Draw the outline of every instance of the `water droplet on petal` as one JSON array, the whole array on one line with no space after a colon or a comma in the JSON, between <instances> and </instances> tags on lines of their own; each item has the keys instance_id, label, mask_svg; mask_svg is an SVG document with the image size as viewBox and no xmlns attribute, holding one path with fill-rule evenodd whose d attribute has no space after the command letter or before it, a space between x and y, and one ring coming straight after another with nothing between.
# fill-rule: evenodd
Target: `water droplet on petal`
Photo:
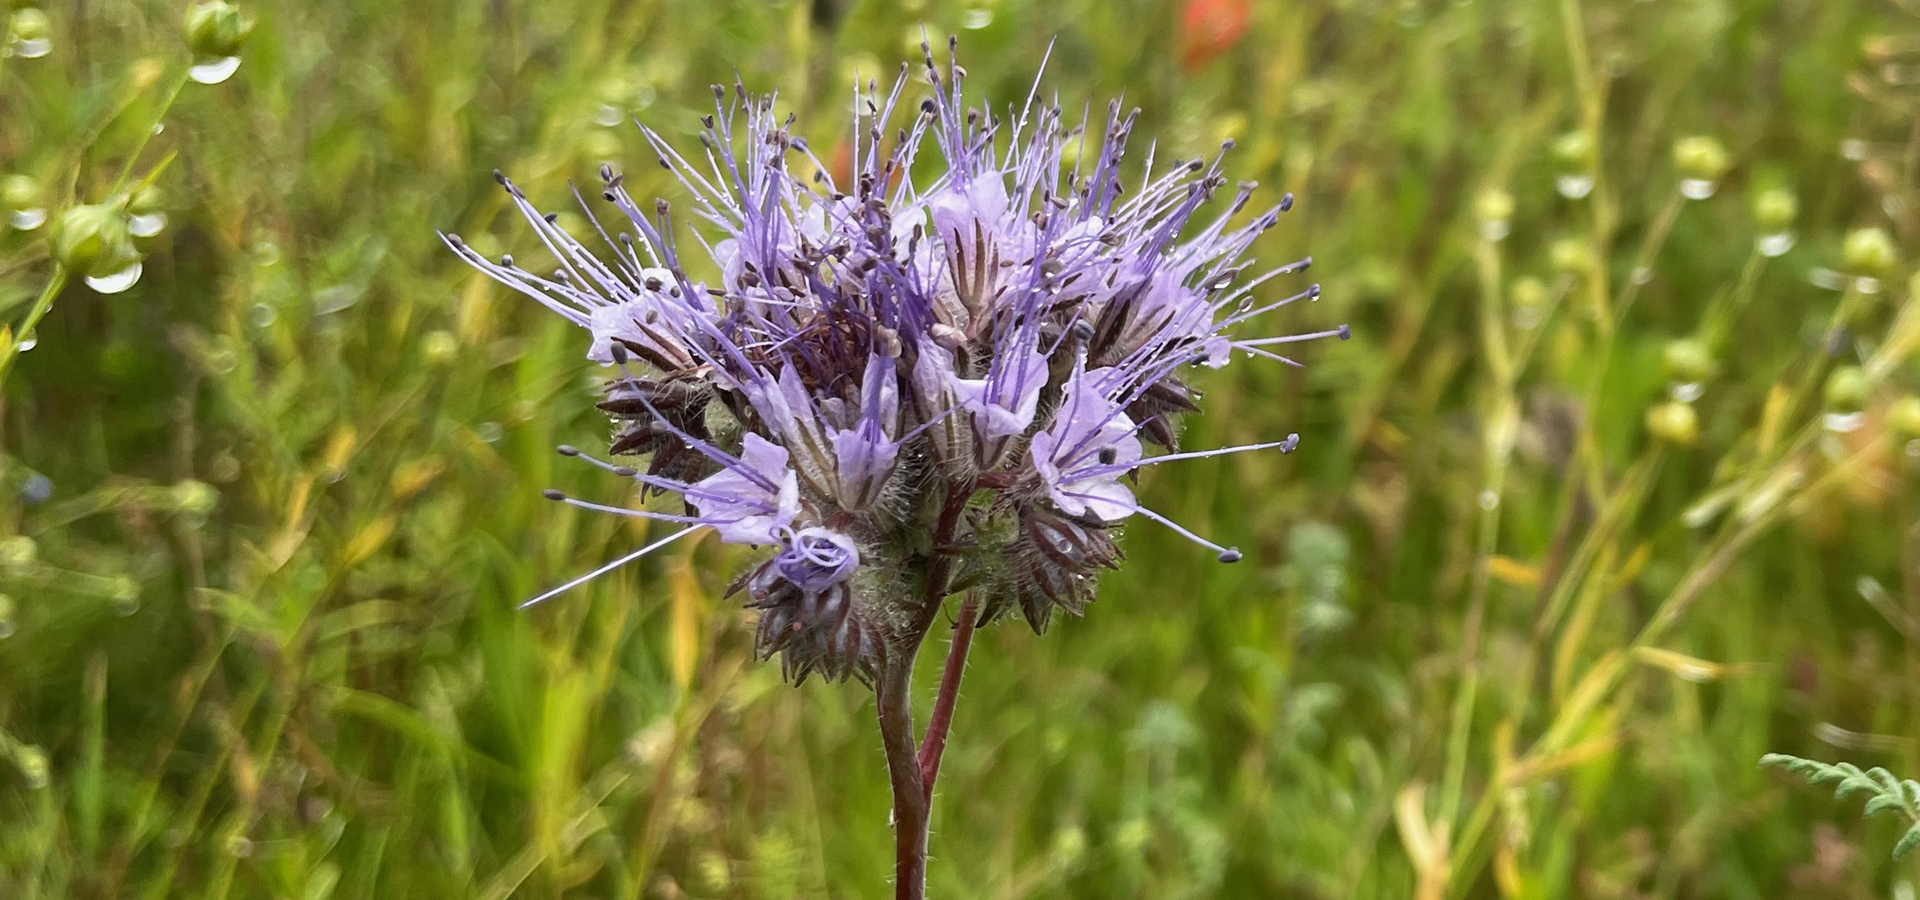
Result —
<instances>
[{"instance_id":1,"label":"water droplet on petal","mask_svg":"<svg viewBox=\"0 0 1920 900\"><path fill-rule=\"evenodd\" d=\"M46 221L47 216L45 209L40 208L15 210L10 217L10 223L16 230L29 231L36 229Z\"/></svg>"},{"instance_id":2,"label":"water droplet on petal","mask_svg":"<svg viewBox=\"0 0 1920 900\"><path fill-rule=\"evenodd\" d=\"M1797 237L1790 231L1782 231L1759 236L1756 240L1756 249L1762 255L1769 258L1779 257L1788 251L1794 244Z\"/></svg>"},{"instance_id":3,"label":"water droplet on petal","mask_svg":"<svg viewBox=\"0 0 1920 900\"><path fill-rule=\"evenodd\" d=\"M1693 200L1703 200L1712 196L1717 188L1717 183L1711 180L1703 179L1682 179L1680 183L1680 191L1687 198Z\"/></svg>"},{"instance_id":4,"label":"water droplet on petal","mask_svg":"<svg viewBox=\"0 0 1920 900\"><path fill-rule=\"evenodd\" d=\"M1567 199L1579 200L1589 195L1594 185L1594 179L1591 175L1583 174L1562 174L1556 180L1556 191Z\"/></svg>"},{"instance_id":5,"label":"water droplet on petal","mask_svg":"<svg viewBox=\"0 0 1920 900\"><path fill-rule=\"evenodd\" d=\"M143 265L139 262L135 262L116 272L103 276L88 276L85 281L89 287L102 294L115 294L125 291L138 282L143 272Z\"/></svg>"},{"instance_id":6,"label":"water droplet on petal","mask_svg":"<svg viewBox=\"0 0 1920 900\"><path fill-rule=\"evenodd\" d=\"M165 213L156 212L147 214L138 214L130 216L128 220L128 226L129 232L132 236L142 238L151 237L160 233L166 226L168 219Z\"/></svg>"},{"instance_id":7,"label":"water droplet on petal","mask_svg":"<svg viewBox=\"0 0 1920 900\"><path fill-rule=\"evenodd\" d=\"M197 83L210 85L221 83L232 76L240 64L240 59L236 56L228 56L197 63L189 69L189 78Z\"/></svg>"},{"instance_id":8,"label":"water droplet on petal","mask_svg":"<svg viewBox=\"0 0 1920 900\"><path fill-rule=\"evenodd\" d=\"M16 343L16 350L19 352L25 352L34 349L38 343L36 331L30 330L21 335Z\"/></svg>"}]
</instances>

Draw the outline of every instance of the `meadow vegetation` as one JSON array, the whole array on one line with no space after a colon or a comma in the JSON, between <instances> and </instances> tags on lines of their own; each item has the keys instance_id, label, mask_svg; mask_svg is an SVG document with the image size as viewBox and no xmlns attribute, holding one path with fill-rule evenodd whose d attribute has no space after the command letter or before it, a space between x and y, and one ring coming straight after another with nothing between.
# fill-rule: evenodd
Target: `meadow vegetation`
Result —
<instances>
[{"instance_id":1,"label":"meadow vegetation","mask_svg":"<svg viewBox=\"0 0 1920 900\"><path fill-rule=\"evenodd\" d=\"M1231 173L1298 204L1256 248L1272 264L1311 253L1322 299L1289 307L1274 333L1353 324L1353 340L1305 345L1302 370L1239 364L1199 380L1207 409L1184 438L1194 448L1302 434L1292 456L1247 454L1157 470L1140 489L1151 505L1246 553L1236 566L1150 525L1134 526L1086 618L981 631L948 748L933 827L930 895L957 898L1913 897L1920 863L1892 857L1920 788L1876 776L1843 801L1758 762L1771 751L1920 777L1920 278L1920 8L1911 0L1105 2L1101 0L719 0L253 3L187 41L174 3L14 3L0 88L0 790L0 897L868 897L886 892L888 786L869 693L856 684L789 686L751 656L752 616L720 596L744 555L702 538L524 613L516 603L644 542L647 528L543 502L543 487L606 498L607 481L552 452L607 436L581 334L466 268L434 235L456 230L485 254L540 255L489 174L503 168L548 209L611 161L636 197L673 192L630 120L690 141L715 81L776 89L830 165L855 77L888 77L930 35L958 34L973 91L1016 101L1051 43L1045 86L1071 110L1122 93L1166 153L1191 157L1236 140ZM123 221L142 272L118 294L86 285L126 266L83 241ZM230 52L239 69L213 85L187 77ZM96 203L105 226L64 213Z\"/></svg>"}]
</instances>

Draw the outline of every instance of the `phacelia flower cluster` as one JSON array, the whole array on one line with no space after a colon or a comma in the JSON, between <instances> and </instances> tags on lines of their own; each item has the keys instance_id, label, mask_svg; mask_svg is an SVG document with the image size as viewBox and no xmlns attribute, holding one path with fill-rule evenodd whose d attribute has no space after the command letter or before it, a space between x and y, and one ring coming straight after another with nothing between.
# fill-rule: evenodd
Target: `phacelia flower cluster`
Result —
<instances>
[{"instance_id":1,"label":"phacelia flower cluster","mask_svg":"<svg viewBox=\"0 0 1920 900\"><path fill-rule=\"evenodd\" d=\"M1254 184L1228 185L1220 158L1146 162L1122 177L1137 114L1109 105L1103 127L1068 123L1059 105L1027 101L1001 116L962 105L963 70L926 54L924 99L905 65L889 90L855 85L849 183L841 184L769 98L718 88L692 159L643 126L651 150L685 187L701 227L677 233L668 200L639 206L610 167L601 171L617 228L594 224L597 251L569 234L503 175L499 181L555 259L549 275L481 256L455 235L445 241L470 264L588 330L589 358L614 369L601 407L615 424L608 460L561 448L636 483L638 500L678 494L680 507L605 505L547 492L573 506L678 524L683 528L536 601L703 529L769 553L734 584L760 612L759 650L781 656L788 677L871 678L899 642L922 633L946 595L974 590L983 621L1019 613L1040 632L1056 607L1078 615L1092 598L1097 571L1119 565L1115 528L1137 515L1174 529L1231 563L1240 556L1140 505L1130 485L1144 466L1254 449L1292 450L1298 437L1209 451L1178 452L1176 418L1199 409L1190 370L1225 366L1237 353L1289 362L1276 346L1346 332L1251 337L1261 318L1297 300L1318 298L1318 286L1263 300L1267 280L1307 269L1306 259L1251 274L1247 249L1293 202L1244 217Z\"/></svg>"}]
</instances>

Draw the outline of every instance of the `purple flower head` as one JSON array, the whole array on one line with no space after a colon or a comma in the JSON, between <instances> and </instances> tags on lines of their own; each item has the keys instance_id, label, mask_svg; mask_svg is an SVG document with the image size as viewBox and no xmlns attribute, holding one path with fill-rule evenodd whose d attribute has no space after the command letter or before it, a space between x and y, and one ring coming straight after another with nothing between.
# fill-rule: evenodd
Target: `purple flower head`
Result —
<instances>
[{"instance_id":1,"label":"purple flower head","mask_svg":"<svg viewBox=\"0 0 1920 900\"><path fill-rule=\"evenodd\" d=\"M847 182L836 180L773 99L718 87L691 157L647 127L640 132L655 162L670 173L693 227L680 224L671 201L636 202L611 166L600 171L609 218L571 236L504 175L498 178L547 257L538 274L509 258L487 260L454 235L444 239L466 262L588 331L586 357L611 369L604 410L616 425L608 462L575 454L636 483L640 500L677 493L683 513L554 496L576 506L686 526L616 565L689 533L713 529L725 543L773 548L737 585L761 612L760 651L781 654L791 676L863 677L928 614L948 592L950 572L966 570L989 618L1016 607L1040 630L1055 606L1077 614L1090 601L1096 571L1119 564L1114 527L1137 516L1171 527L1230 561L1240 556L1144 507L1130 488L1141 469L1158 463L1294 445L1295 438L1199 452L1177 452L1177 419L1200 408L1200 392L1185 380L1196 365L1220 368L1239 355L1291 362L1274 347L1347 331L1273 336L1260 329L1282 306L1319 297L1317 285L1280 297L1266 283L1306 269L1308 259L1250 274L1252 244L1293 205L1290 194L1266 211L1246 214L1254 185L1228 186L1221 153L1210 159L1129 158L1137 110L1078 120L1034 90L1003 114L963 100L963 70L925 55L925 89L903 70L889 87L855 84Z\"/></svg>"}]
</instances>

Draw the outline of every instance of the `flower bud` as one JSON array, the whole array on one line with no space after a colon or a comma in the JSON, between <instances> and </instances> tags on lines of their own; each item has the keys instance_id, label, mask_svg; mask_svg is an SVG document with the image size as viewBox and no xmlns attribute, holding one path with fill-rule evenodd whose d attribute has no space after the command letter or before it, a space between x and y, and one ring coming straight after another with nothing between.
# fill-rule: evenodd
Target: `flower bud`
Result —
<instances>
[{"instance_id":1,"label":"flower bud","mask_svg":"<svg viewBox=\"0 0 1920 900\"><path fill-rule=\"evenodd\" d=\"M1843 265L1850 272L1866 275L1880 275L1888 272L1896 266L1898 261L1897 251L1892 239L1885 230L1877 227L1855 229L1847 235L1843 247Z\"/></svg>"},{"instance_id":2,"label":"flower bud","mask_svg":"<svg viewBox=\"0 0 1920 900\"><path fill-rule=\"evenodd\" d=\"M1909 394L1898 399L1889 405L1886 414L1886 422L1888 430L1901 440L1920 440L1920 397Z\"/></svg>"},{"instance_id":3,"label":"flower bud","mask_svg":"<svg viewBox=\"0 0 1920 900\"><path fill-rule=\"evenodd\" d=\"M118 272L139 261L140 255L134 245L123 212L108 204L92 204L68 208L56 219L49 237L52 255L68 271L88 277L101 277Z\"/></svg>"},{"instance_id":4,"label":"flower bud","mask_svg":"<svg viewBox=\"0 0 1920 900\"><path fill-rule=\"evenodd\" d=\"M1724 147L1715 138L1703 136L1691 136L1679 140L1674 144L1673 155L1675 168L1683 179L1715 182L1724 175L1732 164Z\"/></svg>"},{"instance_id":5,"label":"flower bud","mask_svg":"<svg viewBox=\"0 0 1920 900\"><path fill-rule=\"evenodd\" d=\"M202 61L237 56L252 27L252 22L244 18L237 8L223 0L205 0L190 7L184 19L183 27L185 38L196 60Z\"/></svg>"},{"instance_id":6,"label":"flower bud","mask_svg":"<svg viewBox=\"0 0 1920 900\"><path fill-rule=\"evenodd\" d=\"M34 8L21 8L11 15L9 30L14 39L23 43L48 41L51 34L51 20L44 11Z\"/></svg>"},{"instance_id":7,"label":"flower bud","mask_svg":"<svg viewBox=\"0 0 1920 900\"><path fill-rule=\"evenodd\" d=\"M1690 404L1675 400L1669 400L1652 407L1646 416L1646 425L1650 434L1658 440L1680 447L1690 446L1696 441L1698 434L1697 414Z\"/></svg>"},{"instance_id":8,"label":"flower bud","mask_svg":"<svg viewBox=\"0 0 1920 900\"><path fill-rule=\"evenodd\" d=\"M1780 232L1790 227L1797 216L1798 204L1796 195L1790 189L1775 187L1762 192L1754 199L1753 212L1756 224L1762 232Z\"/></svg>"},{"instance_id":9,"label":"flower bud","mask_svg":"<svg viewBox=\"0 0 1920 900\"><path fill-rule=\"evenodd\" d=\"M1859 366L1842 366L1834 370L1829 376L1825 385L1824 396L1827 407L1831 410L1841 412L1854 412L1862 408L1870 389L1869 379Z\"/></svg>"},{"instance_id":10,"label":"flower bud","mask_svg":"<svg viewBox=\"0 0 1920 900\"><path fill-rule=\"evenodd\" d=\"M1668 374L1674 381L1684 383L1697 383L1709 379L1717 367L1711 351L1704 342L1693 338L1671 341L1664 349L1663 358Z\"/></svg>"}]
</instances>

